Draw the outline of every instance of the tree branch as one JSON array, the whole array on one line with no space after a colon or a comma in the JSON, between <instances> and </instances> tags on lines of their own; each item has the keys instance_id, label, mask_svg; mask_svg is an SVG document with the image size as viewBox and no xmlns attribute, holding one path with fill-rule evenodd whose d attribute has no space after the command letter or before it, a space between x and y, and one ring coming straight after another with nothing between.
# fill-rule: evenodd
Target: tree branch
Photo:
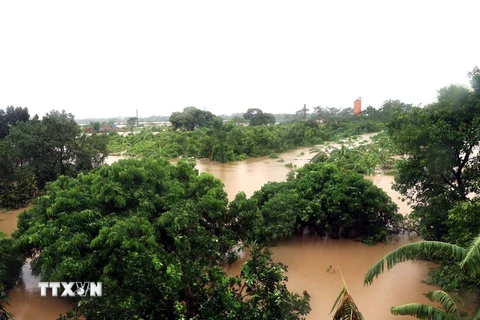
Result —
<instances>
[{"instance_id":1,"label":"tree branch","mask_svg":"<svg viewBox=\"0 0 480 320\"><path fill-rule=\"evenodd\" d=\"M458 172L460 175L463 168L466 164L468 161L471 154L473 148L473 144L471 144L467 150L464 158L459 167Z\"/></svg>"},{"instance_id":2,"label":"tree branch","mask_svg":"<svg viewBox=\"0 0 480 320\"><path fill-rule=\"evenodd\" d=\"M457 188L453 183L449 181L447 177L446 178L445 174L442 173L442 177L445 183L446 183L451 187L454 189L458 189ZM452 168L452 170L454 173L455 175L455 172L453 170Z\"/></svg>"}]
</instances>

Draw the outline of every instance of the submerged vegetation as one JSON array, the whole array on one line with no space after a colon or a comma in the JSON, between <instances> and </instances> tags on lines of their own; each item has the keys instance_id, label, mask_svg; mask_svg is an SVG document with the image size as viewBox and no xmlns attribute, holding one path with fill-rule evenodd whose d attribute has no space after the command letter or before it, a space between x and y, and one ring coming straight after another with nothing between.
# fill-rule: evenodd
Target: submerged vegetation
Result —
<instances>
[{"instance_id":1,"label":"submerged vegetation","mask_svg":"<svg viewBox=\"0 0 480 320\"><path fill-rule=\"evenodd\" d=\"M371 143L363 144L359 142L355 144L350 140L348 144L341 141L339 146L325 146L324 151L320 151L312 157L310 163L334 163L341 168L354 171L361 174L370 175L374 175L377 170L390 170L394 169L396 161L394 157L399 156L398 151L393 145L388 136L384 131L371 138Z\"/></svg>"},{"instance_id":2,"label":"submerged vegetation","mask_svg":"<svg viewBox=\"0 0 480 320\"><path fill-rule=\"evenodd\" d=\"M387 235L400 232L400 223L403 219L401 215L397 213L397 207L386 193L358 174L350 171L345 171L333 164L308 164L296 170L294 175L289 177L286 182L268 182L248 200L242 192L230 203L230 209L240 221L245 221L248 225L249 234L242 238L270 243L283 238L288 238L297 233L302 234L307 232L321 236L328 236L334 238L362 238L368 242L384 241Z\"/></svg>"},{"instance_id":3,"label":"submerged vegetation","mask_svg":"<svg viewBox=\"0 0 480 320\"><path fill-rule=\"evenodd\" d=\"M480 71L477 67L470 75L473 90L453 86L440 90L437 102L422 108L387 100L379 110L369 107L357 118L347 111L318 107L308 119L306 111L275 125L274 115L250 108L242 119L227 122L208 112L189 107L171 115L172 128L161 129L147 128L135 133L135 121L129 121L131 134L83 135L71 114L53 111L40 120L36 117L30 118L26 109L10 107L0 113L0 207L15 207L34 199L33 207L19 215L18 228L10 238L0 233L0 317L8 318L5 290L16 284L23 261L30 257L33 273L48 281L96 281L104 283L104 295L100 297L76 297L73 311L60 319L172 319L304 319L311 309L308 292L302 296L288 291L285 265L274 261L268 246L297 234L361 239L368 244L374 244L404 230L406 225L395 204L384 192L362 176L385 170L395 175L395 187L413 206L413 213L408 217L409 231L417 231L427 240L402 247L387 255L368 271L364 283L368 285L387 268L406 260L430 260L441 264L431 277L443 288L426 294L429 300L440 303L443 309L417 304L393 307L392 314L416 316L421 319L480 319L480 311L470 316L463 313L446 291L477 294L480 287L479 266L479 157L476 153L480 143ZM283 163L277 154L299 146L311 147L312 162L298 169L291 162L284 165L292 168L285 182L268 182L249 198L242 191L229 203L222 181L206 173L199 174L194 163L182 161L173 166L167 158L204 158L225 163L264 155ZM345 285L332 310L337 309L333 319L364 319ZM227 276L223 267L237 259L237 251L249 247L250 257L236 277ZM134 158L103 166L107 151L124 152ZM369 143L359 140L358 134L381 131ZM337 146L325 143L334 140Z\"/></svg>"},{"instance_id":4,"label":"submerged vegetation","mask_svg":"<svg viewBox=\"0 0 480 320\"><path fill-rule=\"evenodd\" d=\"M140 133L124 136L117 135L110 138L108 148L109 152L119 152L126 151L126 155L137 156L159 156L169 158L183 157L188 158L206 158L213 161L224 162L243 160L247 157L272 156L280 152L284 152L300 146L312 146L330 140L339 132L344 129L356 134L381 131L382 126L365 125L369 120L353 120L344 125L340 122L336 124L320 124L312 119L305 122L296 121L282 124L265 126L240 126L232 122L223 124L220 122L214 123L212 127L202 127L194 131L184 130L164 129L164 131L154 132L148 128L143 129Z\"/></svg>"}]
</instances>

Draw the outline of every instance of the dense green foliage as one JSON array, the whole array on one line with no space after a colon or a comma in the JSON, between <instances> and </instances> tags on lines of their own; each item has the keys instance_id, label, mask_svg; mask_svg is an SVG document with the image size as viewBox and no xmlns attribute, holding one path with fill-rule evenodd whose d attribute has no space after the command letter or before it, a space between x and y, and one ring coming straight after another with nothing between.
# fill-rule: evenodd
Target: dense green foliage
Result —
<instances>
[{"instance_id":1,"label":"dense green foliage","mask_svg":"<svg viewBox=\"0 0 480 320\"><path fill-rule=\"evenodd\" d=\"M96 135L91 136L81 135L80 128L74 120L73 115L64 112L52 111L44 116L42 120L34 119L27 121L18 121L13 125L9 127L9 134L0 143L0 183L2 187L0 191L0 207L20 207L34 196L37 191L43 189L46 183L62 175L74 176L80 172L86 172L102 164L106 155L107 137ZM26 111L22 109L22 115Z\"/></svg>"},{"instance_id":2,"label":"dense green foliage","mask_svg":"<svg viewBox=\"0 0 480 320\"><path fill-rule=\"evenodd\" d=\"M23 165L19 161L19 150L12 142L5 140L0 140L0 208L15 208L24 204L35 196L37 189L36 177L32 167Z\"/></svg>"},{"instance_id":3,"label":"dense green foliage","mask_svg":"<svg viewBox=\"0 0 480 320\"><path fill-rule=\"evenodd\" d=\"M362 110L362 115L369 119L383 123L387 123L391 120L392 116L396 113L405 113L410 112L413 107L411 104L406 104L398 100L386 100L380 108L376 109L370 106L368 106L363 112Z\"/></svg>"},{"instance_id":4,"label":"dense green foliage","mask_svg":"<svg viewBox=\"0 0 480 320\"><path fill-rule=\"evenodd\" d=\"M24 257L15 245L14 241L3 233L0 232L0 306L0 319L9 319L12 315L7 312L4 307L4 303L8 305L8 298L5 292L5 290L12 288L16 283L21 271L21 267L24 261Z\"/></svg>"},{"instance_id":5,"label":"dense green foliage","mask_svg":"<svg viewBox=\"0 0 480 320\"><path fill-rule=\"evenodd\" d=\"M222 121L210 112L201 110L194 107L187 107L181 112L173 112L169 119L174 130L181 129L191 131L200 128L208 127L212 126L215 121Z\"/></svg>"},{"instance_id":6,"label":"dense green foliage","mask_svg":"<svg viewBox=\"0 0 480 320\"><path fill-rule=\"evenodd\" d=\"M0 140L5 138L9 134L10 128L14 126L20 122L25 122L29 120L30 116L27 108L9 106L4 110L0 109Z\"/></svg>"},{"instance_id":7,"label":"dense green foliage","mask_svg":"<svg viewBox=\"0 0 480 320\"><path fill-rule=\"evenodd\" d=\"M371 181L364 179L362 175L346 170L342 170L333 164L308 164L298 170L285 182L271 182L266 184L249 199L242 194L237 195L236 199L230 204L231 211L238 215L242 225L248 225L248 229L257 240L266 242L289 237L295 233L303 233L307 231L322 236L327 235L334 238L343 237L362 237L367 243L384 240L387 235L398 232L402 216L397 213L397 207L384 191L373 185Z\"/></svg>"},{"instance_id":8,"label":"dense green foliage","mask_svg":"<svg viewBox=\"0 0 480 320\"><path fill-rule=\"evenodd\" d=\"M461 201L466 201L469 193L478 191L479 158L474 153L474 149L480 145L480 137L478 133L480 128L480 100L476 98L474 92L462 87L453 86L439 90L438 101L424 108L412 108L409 113L395 113L388 127L389 133L401 152L408 154L408 158L399 163L395 187L408 199L414 203L414 215L420 220L422 235L427 239L443 240L448 231L447 223L449 210Z\"/></svg>"},{"instance_id":9,"label":"dense green foliage","mask_svg":"<svg viewBox=\"0 0 480 320\"><path fill-rule=\"evenodd\" d=\"M265 125L275 124L276 120L273 114L268 113L264 113L262 110L255 108L251 108L247 110L247 112L243 114L244 119L248 121L250 126L254 126Z\"/></svg>"},{"instance_id":10,"label":"dense green foliage","mask_svg":"<svg viewBox=\"0 0 480 320\"><path fill-rule=\"evenodd\" d=\"M351 109L317 108L308 116L306 108L276 126L274 115L250 108L244 115L244 121L238 118L226 123L211 113L190 107L170 115L172 127L163 129L143 128L140 133L123 137L118 134L83 136L71 113L53 111L40 120L30 120L26 109L10 107L0 114L0 206L11 207L25 203L47 185L45 192L28 212L21 214L14 240L0 238L0 304L4 298L3 289L15 283L24 256L32 258L32 271L48 281L98 280L104 284L104 297L81 299L75 312L92 319L301 319L310 311L309 299L287 291L286 266L272 261L270 250L256 244L267 245L296 234L310 233L321 236L359 238L369 244L384 240L388 234L401 232L403 218L390 198L360 174L373 174L377 168L396 172L395 186L414 207L413 214L425 239L439 239L453 243L428 242L388 256L389 266L406 259L429 259L443 264L432 276L434 281L449 290L477 291L480 286L478 270L470 263L458 268L457 260L478 253L478 240L471 251L464 248L480 233L479 198L470 194L478 192L479 156L474 152L480 143L480 71L475 68L471 75L473 90L452 86L440 90L437 102L423 108L388 99L378 110L369 107L359 116L354 116ZM289 173L287 181L267 183L250 198L241 193L229 204L221 182L208 174L198 174L193 165L181 161L175 167L164 158L191 157L226 162L261 156L277 157L276 153L302 146L311 146L364 133L379 131L389 129L375 137L372 144L360 144L353 138L316 155L310 164ZM459 318L456 306L443 291L428 293L428 298L441 304L448 313L414 304L393 308L392 313ZM221 265L235 260L239 243L250 246L251 256L238 277L227 277ZM139 156L142 160L125 160L110 166L101 166L106 154L107 139L109 152L127 151L127 155ZM354 305L345 288L338 318ZM132 132L138 119L130 118L129 127ZM383 265L377 264L374 274L383 273ZM393 155L404 155L403 159L394 162ZM478 256L470 259L478 265Z\"/></svg>"},{"instance_id":11,"label":"dense green foliage","mask_svg":"<svg viewBox=\"0 0 480 320\"><path fill-rule=\"evenodd\" d=\"M313 120L309 120L269 126L237 126L233 122L227 123L215 122L211 128L202 128L192 131L186 131L166 130L156 133L147 128L138 134L125 136L112 136L109 141L109 152L120 152L126 150L128 155L143 156L160 156L171 158L182 156L184 157L205 158L216 161L225 162L240 160L250 157L266 156L273 153L283 152L299 146L310 146L323 143L337 135L358 134L379 131L380 127L372 124L369 120L360 120L352 122L338 122L326 124L320 124Z\"/></svg>"},{"instance_id":12,"label":"dense green foliage","mask_svg":"<svg viewBox=\"0 0 480 320\"><path fill-rule=\"evenodd\" d=\"M423 108L415 107L394 112L388 126L388 132L396 148L407 156L397 163L397 173L394 186L413 206L412 218L418 222L420 234L426 239L439 240L463 246L469 244L480 232L480 225L478 221L478 183L480 159L477 151L480 144L480 112L479 69L476 68L469 74L473 90L457 86L446 87L438 91L438 101ZM436 261L441 263L440 267L431 272L432 280L446 290L460 292L477 292L480 287L480 277L468 275L458 271L457 265L450 259L443 259L439 257Z\"/></svg>"},{"instance_id":13,"label":"dense green foliage","mask_svg":"<svg viewBox=\"0 0 480 320\"><path fill-rule=\"evenodd\" d=\"M147 158L142 160L124 160L109 166L105 166L74 178L63 176L47 186L46 195L38 198L32 208L19 216L18 230L14 234L20 246L32 260L32 271L48 281L72 281L83 279L102 282L104 286L102 298L85 298L79 305L81 313L92 319L132 319L135 315L145 319L190 319L196 316L201 319L252 319L265 318L300 319L309 311L307 299L288 293L285 284L284 267L271 261L268 252L261 253L259 248L252 253L252 260L243 267L242 278L227 278L219 263L233 260L236 254L231 250L241 239L234 231L238 220L227 208L228 200L221 181L208 174L199 175L192 165L181 161L176 167L164 159ZM248 284L244 290L236 291L242 283Z\"/></svg>"},{"instance_id":14,"label":"dense green foliage","mask_svg":"<svg viewBox=\"0 0 480 320\"><path fill-rule=\"evenodd\" d=\"M397 155L398 152L391 142L387 134L384 132L372 137L372 143L364 144L359 143L357 139L348 138L348 141L341 141L339 147L327 146L324 151L321 151L311 158L311 163L334 163L341 168L354 171L361 174L370 175L375 174L376 169L389 170L394 167L395 161L392 156Z\"/></svg>"}]
</instances>

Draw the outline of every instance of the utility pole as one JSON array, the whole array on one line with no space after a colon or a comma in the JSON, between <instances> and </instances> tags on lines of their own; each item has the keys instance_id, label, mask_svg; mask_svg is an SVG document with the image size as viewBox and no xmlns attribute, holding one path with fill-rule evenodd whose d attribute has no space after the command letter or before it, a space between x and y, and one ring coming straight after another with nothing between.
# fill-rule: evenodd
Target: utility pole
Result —
<instances>
[{"instance_id":1,"label":"utility pole","mask_svg":"<svg viewBox=\"0 0 480 320\"><path fill-rule=\"evenodd\" d=\"M306 104L304 104L304 108L302 109L303 113L303 120L306 121L307 114L307 110L308 111L310 110L306 108Z\"/></svg>"},{"instance_id":2,"label":"utility pole","mask_svg":"<svg viewBox=\"0 0 480 320\"><path fill-rule=\"evenodd\" d=\"M138 109L136 109L136 113L137 127L138 129L139 123L138 120L139 122L138 117Z\"/></svg>"}]
</instances>

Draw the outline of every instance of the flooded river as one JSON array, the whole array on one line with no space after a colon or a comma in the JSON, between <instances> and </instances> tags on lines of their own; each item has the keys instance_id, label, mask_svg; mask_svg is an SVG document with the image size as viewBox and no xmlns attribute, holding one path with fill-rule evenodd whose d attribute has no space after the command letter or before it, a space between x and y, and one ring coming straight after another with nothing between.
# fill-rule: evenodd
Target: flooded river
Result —
<instances>
[{"instance_id":1,"label":"flooded river","mask_svg":"<svg viewBox=\"0 0 480 320\"><path fill-rule=\"evenodd\" d=\"M329 313L336 298L342 288L342 282L338 272L327 271L330 266L341 269L348 287L360 310L367 320L387 320L400 318L390 314L390 307L413 302L429 303L423 294L438 288L424 284L421 280L427 280L426 274L433 264L422 262L407 262L398 265L378 278L370 287L363 287L363 281L366 271L384 255L393 249L412 241L406 237L399 237L386 244L378 244L372 247L350 240L332 240L307 237L296 237L290 240L281 242L277 247L272 248L275 260L280 261L288 266L289 289L300 294L306 289L310 295L312 311L307 319L327 320L333 318ZM278 163L278 159L258 158L232 163L223 164L207 161L198 161L197 166L200 172L207 172L222 180L231 201L239 191L244 191L249 197L264 184L270 181L284 181L289 170L284 164L301 166L308 162L312 156L306 147L278 155L285 161ZM29 273L28 265L25 264L20 284L8 293L12 299L8 310L15 314L17 320L55 320L59 313L64 313L70 307L68 303L58 298L40 297L37 287L38 280ZM410 208L399 200L399 194L390 188L394 177L381 175L366 178L386 191L398 205L402 214L409 214ZM10 233L16 228L16 216L20 211L0 212L0 231ZM227 269L229 275L238 275L242 263L248 258L245 254L239 261ZM107 164L116 161L117 157L109 157ZM372 134L362 136L368 139ZM413 319L408 316L402 319Z\"/></svg>"}]
</instances>

